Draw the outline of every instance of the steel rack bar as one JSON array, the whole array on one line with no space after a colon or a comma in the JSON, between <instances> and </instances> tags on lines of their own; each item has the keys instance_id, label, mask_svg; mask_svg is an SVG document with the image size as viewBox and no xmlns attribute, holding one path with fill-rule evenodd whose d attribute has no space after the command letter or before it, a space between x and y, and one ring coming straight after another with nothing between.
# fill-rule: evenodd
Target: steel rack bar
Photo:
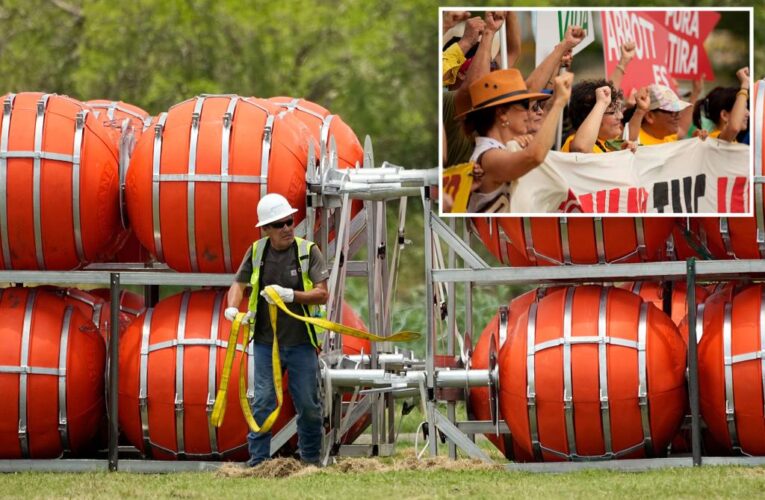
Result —
<instances>
[{"instance_id":1,"label":"steel rack bar","mask_svg":"<svg viewBox=\"0 0 765 500\"><path fill-rule=\"evenodd\" d=\"M505 267L482 269L444 269L430 271L435 282L468 282L478 284L537 284L626 281L643 278L650 278L656 280L685 280L687 277L686 262L679 261L630 264L581 265L554 267L525 268ZM723 261L696 261L696 276L709 280L729 279L740 277L749 279L756 278L765 279L765 260L727 260Z\"/></svg>"},{"instance_id":2,"label":"steel rack bar","mask_svg":"<svg viewBox=\"0 0 765 500\"><path fill-rule=\"evenodd\" d=\"M111 292L108 359L109 363L108 398L109 421L108 438L108 453L109 471L118 471L118 456L119 452L118 445L119 432L118 419L118 384L119 348L120 282L120 273L111 273L110 278L110 294Z\"/></svg>"},{"instance_id":3,"label":"steel rack bar","mask_svg":"<svg viewBox=\"0 0 765 500\"><path fill-rule=\"evenodd\" d=\"M696 261L693 257L686 262L687 272L687 319L689 336L688 345L688 372L689 378L688 382L691 417L691 437L693 465L698 466L702 465L701 448L701 419L699 401L698 360L696 301Z\"/></svg>"}]
</instances>

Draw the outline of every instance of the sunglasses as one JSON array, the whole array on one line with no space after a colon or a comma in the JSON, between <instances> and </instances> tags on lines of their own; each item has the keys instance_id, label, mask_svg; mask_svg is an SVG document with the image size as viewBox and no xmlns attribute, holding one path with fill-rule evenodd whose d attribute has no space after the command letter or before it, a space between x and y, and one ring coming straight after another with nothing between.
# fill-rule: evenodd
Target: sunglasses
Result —
<instances>
[{"instance_id":1,"label":"sunglasses","mask_svg":"<svg viewBox=\"0 0 765 500\"><path fill-rule=\"evenodd\" d=\"M290 227L293 226L294 222L294 218L289 218L289 219L282 221L271 223L269 225L271 228L276 229L280 229L286 226Z\"/></svg>"},{"instance_id":2,"label":"sunglasses","mask_svg":"<svg viewBox=\"0 0 765 500\"><path fill-rule=\"evenodd\" d=\"M544 106L541 102L537 100L532 103L529 108L531 112L540 112L544 110Z\"/></svg>"}]
</instances>

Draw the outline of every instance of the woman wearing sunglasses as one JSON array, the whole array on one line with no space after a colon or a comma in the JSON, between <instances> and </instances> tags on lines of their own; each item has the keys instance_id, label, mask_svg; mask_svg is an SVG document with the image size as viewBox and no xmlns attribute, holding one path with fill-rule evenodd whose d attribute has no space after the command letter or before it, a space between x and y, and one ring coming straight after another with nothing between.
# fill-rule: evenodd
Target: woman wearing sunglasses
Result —
<instances>
[{"instance_id":1,"label":"woman wearing sunglasses","mask_svg":"<svg viewBox=\"0 0 765 500\"><path fill-rule=\"evenodd\" d=\"M480 165L483 172L480 184L470 197L468 204L468 213L510 212L511 183L542 163L554 142L557 123L570 95L573 74L569 73L555 78L553 101L547 116L537 134L526 148L518 151L509 151L505 145L509 140L527 133L530 102L551 97L547 94L529 92L519 70L509 69L492 72L473 83L469 89L472 107L465 115L464 125L466 133L476 135L476 145L470 160Z\"/></svg>"},{"instance_id":2,"label":"woman wearing sunglasses","mask_svg":"<svg viewBox=\"0 0 765 500\"><path fill-rule=\"evenodd\" d=\"M586 80L575 85L572 90L572 97L569 106L569 115L574 132L566 140L561 148L563 152L598 153L605 153L627 148L635 150L635 144L629 141L621 141L624 128L622 121L623 117L622 91L616 89L611 82L602 80Z\"/></svg>"},{"instance_id":3,"label":"woman wearing sunglasses","mask_svg":"<svg viewBox=\"0 0 765 500\"><path fill-rule=\"evenodd\" d=\"M273 302L264 292L265 286L272 286L293 313L303 316L318 316L318 306L328 301L327 280L329 276L323 256L315 244L294 236L294 214L298 211L280 194L267 194L257 203L258 223L264 237L253 243L243 260L228 293L225 318L232 322L237 315L247 284L252 286L248 307L248 316L254 320L251 327L254 332L255 396L252 410L256 421L260 426L277 406L272 370L272 351L274 335L270 321L268 304ZM288 375L288 389L297 413L298 441L301 461L320 466L320 454L323 431L323 417L318 394L318 343L314 327L293 318L279 309L276 324L280 360ZM247 465L255 466L270 458L270 432L248 433L249 460Z\"/></svg>"}]
</instances>

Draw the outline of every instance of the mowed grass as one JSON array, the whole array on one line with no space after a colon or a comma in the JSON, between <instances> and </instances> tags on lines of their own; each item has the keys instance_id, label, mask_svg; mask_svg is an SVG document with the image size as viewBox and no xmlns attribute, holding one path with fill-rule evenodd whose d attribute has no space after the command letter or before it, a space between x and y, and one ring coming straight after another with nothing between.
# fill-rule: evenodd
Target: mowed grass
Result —
<instances>
[{"instance_id":1,"label":"mowed grass","mask_svg":"<svg viewBox=\"0 0 765 500\"><path fill-rule=\"evenodd\" d=\"M637 473L622 473L606 471L588 471L565 474L538 474L485 470L442 470L342 473L327 469L309 475L279 479L233 478L219 476L214 473L182 473L157 475L118 473L65 474L61 473L20 473L0 475L0 496L7 498L67 497L72 498L235 498L320 498L366 500L374 499L479 498L519 497L528 498L693 498L724 497L753 498L765 496L765 467L728 467L680 468Z\"/></svg>"}]
</instances>

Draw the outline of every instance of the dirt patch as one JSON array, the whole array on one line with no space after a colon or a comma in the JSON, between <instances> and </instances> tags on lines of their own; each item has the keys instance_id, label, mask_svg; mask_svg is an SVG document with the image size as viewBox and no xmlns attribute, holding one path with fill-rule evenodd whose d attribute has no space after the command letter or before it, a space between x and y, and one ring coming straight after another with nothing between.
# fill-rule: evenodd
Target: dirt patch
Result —
<instances>
[{"instance_id":1,"label":"dirt patch","mask_svg":"<svg viewBox=\"0 0 765 500\"><path fill-rule=\"evenodd\" d=\"M318 470L316 467L306 467L300 461L290 458L276 458L271 460L267 460L255 467L249 467L238 464L229 463L225 464L218 470L217 475L224 477L245 477L268 478L283 478L292 476L308 468Z\"/></svg>"},{"instance_id":2,"label":"dirt patch","mask_svg":"<svg viewBox=\"0 0 765 500\"><path fill-rule=\"evenodd\" d=\"M371 458L348 458L339 460L337 463L326 469L327 471L345 473L385 472L391 470L390 466L387 465L377 459Z\"/></svg>"},{"instance_id":3,"label":"dirt patch","mask_svg":"<svg viewBox=\"0 0 765 500\"><path fill-rule=\"evenodd\" d=\"M414 455L403 459L395 461L392 465L391 470L397 471L418 470L416 471L433 470L446 470L451 471L474 470L503 470L503 465L497 464L487 463L477 459L462 459L452 460L447 457L429 457L418 460Z\"/></svg>"},{"instance_id":4,"label":"dirt patch","mask_svg":"<svg viewBox=\"0 0 765 500\"><path fill-rule=\"evenodd\" d=\"M242 464L226 463L216 472L219 477L235 477L277 478L300 477L317 473L342 474L350 473L355 474L377 472L446 470L451 471L478 470L504 470L500 464L490 464L474 459L466 459L452 460L447 457L429 457L418 460L413 454L388 464L376 458L352 458L340 459L337 463L322 469L314 466L304 464L292 458L277 458L268 460L253 468L247 467Z\"/></svg>"}]
</instances>

